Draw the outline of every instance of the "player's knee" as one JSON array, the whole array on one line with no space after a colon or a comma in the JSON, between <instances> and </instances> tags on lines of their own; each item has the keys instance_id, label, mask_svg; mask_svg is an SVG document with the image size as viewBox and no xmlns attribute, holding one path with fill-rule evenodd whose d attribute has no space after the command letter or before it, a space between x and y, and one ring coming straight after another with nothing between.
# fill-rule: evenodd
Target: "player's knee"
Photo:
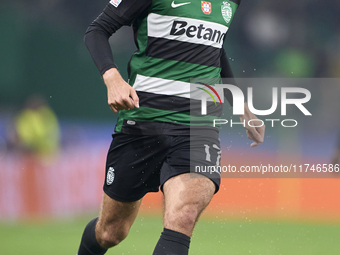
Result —
<instances>
[{"instance_id":1,"label":"player's knee","mask_svg":"<svg viewBox=\"0 0 340 255\"><path fill-rule=\"evenodd\" d=\"M169 212L165 216L164 222L166 227L172 228L174 227L189 231L193 229L196 222L199 216L200 212L199 208L196 207L198 206L192 205L187 205L178 210L174 210Z\"/></svg>"},{"instance_id":2,"label":"player's knee","mask_svg":"<svg viewBox=\"0 0 340 255\"><path fill-rule=\"evenodd\" d=\"M199 211L197 207L193 206L186 206L188 207L184 207L180 214L180 218L179 222L182 226L183 228L192 229L193 229L194 226L199 216Z\"/></svg>"},{"instance_id":3,"label":"player's knee","mask_svg":"<svg viewBox=\"0 0 340 255\"><path fill-rule=\"evenodd\" d=\"M97 234L98 243L104 248L108 249L117 245L121 242L127 237L129 230L130 229L125 227L121 227L119 228L109 229L101 232Z\"/></svg>"}]
</instances>

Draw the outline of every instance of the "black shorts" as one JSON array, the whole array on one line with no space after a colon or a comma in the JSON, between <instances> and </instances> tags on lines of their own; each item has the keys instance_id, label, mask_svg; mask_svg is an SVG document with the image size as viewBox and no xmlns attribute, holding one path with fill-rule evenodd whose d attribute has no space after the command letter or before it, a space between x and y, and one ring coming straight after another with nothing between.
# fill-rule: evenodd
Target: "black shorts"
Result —
<instances>
[{"instance_id":1,"label":"black shorts","mask_svg":"<svg viewBox=\"0 0 340 255\"><path fill-rule=\"evenodd\" d=\"M134 135L119 133L115 133L107 156L106 169L106 173L103 191L112 198L119 201L130 202L141 199L147 192L158 192L160 187L170 178L177 175L185 173L195 172L195 165L201 166L214 164L220 160L219 138L204 137L194 138L189 136L149 135ZM214 182L217 192L220 185L220 173L216 172L202 172L201 174L205 175Z\"/></svg>"}]
</instances>

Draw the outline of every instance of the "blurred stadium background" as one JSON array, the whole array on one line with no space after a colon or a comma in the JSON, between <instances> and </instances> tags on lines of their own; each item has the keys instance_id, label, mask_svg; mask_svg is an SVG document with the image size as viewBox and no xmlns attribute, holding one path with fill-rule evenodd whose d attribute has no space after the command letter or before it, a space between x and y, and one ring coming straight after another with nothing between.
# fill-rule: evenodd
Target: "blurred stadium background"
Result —
<instances>
[{"instance_id":1,"label":"blurred stadium background","mask_svg":"<svg viewBox=\"0 0 340 255\"><path fill-rule=\"evenodd\" d=\"M75 254L83 228L88 220L97 214L100 202L106 152L109 145L116 118L107 105L105 87L83 43L83 36L87 27L108 1L72 0L15 0L0 2L0 67L0 254ZM328 163L337 161L334 156L338 146L339 120L339 97L340 87L336 86L340 73L340 2L331 0L303 0L297 1L243 0L227 36L225 48L236 77L247 78L279 77L284 78L321 78L332 81L330 86L320 86L313 89L312 95L318 103L313 106L313 119L303 120L300 128L285 133L283 129L267 129L266 142L256 149L250 149L243 130L226 131L222 132L223 164L255 164L268 159L293 161L309 163ZM223 178L221 190L203 215L194 236L191 254L338 254L340 247L338 240L340 235L340 181L335 173L324 178ZM161 230L162 194L150 194L144 200L141 212L127 240L108 254L150 254ZM126 66L134 47L131 28L122 28L111 41L116 62L123 76L127 77Z\"/></svg>"}]
</instances>

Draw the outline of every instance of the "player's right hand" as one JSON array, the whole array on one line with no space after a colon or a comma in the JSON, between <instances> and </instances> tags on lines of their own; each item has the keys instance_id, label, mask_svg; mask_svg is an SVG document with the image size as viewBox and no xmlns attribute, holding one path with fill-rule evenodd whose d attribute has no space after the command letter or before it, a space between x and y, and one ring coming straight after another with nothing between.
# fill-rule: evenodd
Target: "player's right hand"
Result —
<instances>
[{"instance_id":1,"label":"player's right hand","mask_svg":"<svg viewBox=\"0 0 340 255\"><path fill-rule=\"evenodd\" d=\"M123 79L116 68L112 68L107 70L103 75L104 82L107 88L108 104L112 111L116 113L121 110L129 110L135 108L139 108L139 99L136 92L134 88L133 88L127 83Z\"/></svg>"}]
</instances>

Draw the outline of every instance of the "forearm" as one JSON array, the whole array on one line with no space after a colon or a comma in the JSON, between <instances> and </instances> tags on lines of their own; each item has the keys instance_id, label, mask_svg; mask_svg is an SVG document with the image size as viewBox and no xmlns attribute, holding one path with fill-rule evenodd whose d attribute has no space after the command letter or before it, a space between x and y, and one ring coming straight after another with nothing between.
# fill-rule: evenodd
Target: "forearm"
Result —
<instances>
[{"instance_id":1,"label":"forearm","mask_svg":"<svg viewBox=\"0 0 340 255\"><path fill-rule=\"evenodd\" d=\"M225 80L227 80L229 84L236 85L236 81L235 81L233 73L230 65L226 54L224 49L222 49L221 52L220 63L221 61L221 70L220 75L221 73L221 78L225 78ZM224 96L228 101L231 106L233 106L233 98L231 93L228 89L224 89Z\"/></svg>"},{"instance_id":2,"label":"forearm","mask_svg":"<svg viewBox=\"0 0 340 255\"><path fill-rule=\"evenodd\" d=\"M103 12L96 20L92 22L92 23L87 30L85 34L84 40L92 58L100 73L102 75L108 70L112 68L116 68L113 57L111 48L108 40L111 36L114 33L122 26L113 20L107 15Z\"/></svg>"},{"instance_id":3,"label":"forearm","mask_svg":"<svg viewBox=\"0 0 340 255\"><path fill-rule=\"evenodd\" d=\"M103 75L105 72L111 68L116 68L111 50L111 48L108 41L109 37L108 37L103 33L101 31L93 30L92 32L86 33L84 39L86 46L89 51L91 56L101 75Z\"/></svg>"}]
</instances>

